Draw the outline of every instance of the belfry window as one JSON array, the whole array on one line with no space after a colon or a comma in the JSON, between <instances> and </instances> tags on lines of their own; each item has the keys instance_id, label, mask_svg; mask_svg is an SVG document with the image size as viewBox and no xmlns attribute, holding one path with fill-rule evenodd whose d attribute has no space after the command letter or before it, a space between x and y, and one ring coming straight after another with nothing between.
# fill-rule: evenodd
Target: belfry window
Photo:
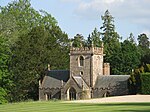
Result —
<instances>
[{"instance_id":1,"label":"belfry window","mask_svg":"<svg viewBox=\"0 0 150 112\"><path fill-rule=\"evenodd\" d=\"M84 60L83 56L80 56L79 63L80 66L84 66Z\"/></svg>"}]
</instances>

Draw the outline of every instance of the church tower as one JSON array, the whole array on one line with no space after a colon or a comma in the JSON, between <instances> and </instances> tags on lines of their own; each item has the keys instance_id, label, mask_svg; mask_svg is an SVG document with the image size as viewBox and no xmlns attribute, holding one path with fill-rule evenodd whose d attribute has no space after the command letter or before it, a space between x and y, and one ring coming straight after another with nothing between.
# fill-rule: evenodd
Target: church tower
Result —
<instances>
[{"instance_id":1,"label":"church tower","mask_svg":"<svg viewBox=\"0 0 150 112\"><path fill-rule=\"evenodd\" d=\"M93 47L95 46L89 47L79 47L81 48L72 47L71 45L70 50L70 74L74 75L75 76L81 75L82 77L88 85L89 87L93 87L94 86L98 75L104 75L103 60L103 55L104 57L103 50L103 43L101 47Z\"/></svg>"}]
</instances>

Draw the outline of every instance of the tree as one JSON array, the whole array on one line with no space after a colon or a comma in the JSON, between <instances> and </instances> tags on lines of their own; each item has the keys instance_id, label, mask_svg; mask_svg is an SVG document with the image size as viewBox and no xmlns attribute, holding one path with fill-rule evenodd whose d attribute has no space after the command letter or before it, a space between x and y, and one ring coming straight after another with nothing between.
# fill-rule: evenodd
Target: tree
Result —
<instances>
[{"instance_id":1,"label":"tree","mask_svg":"<svg viewBox=\"0 0 150 112\"><path fill-rule=\"evenodd\" d=\"M150 45L150 43L146 34L142 33L144 34L140 34L138 37L139 46L143 48L149 49Z\"/></svg>"},{"instance_id":2,"label":"tree","mask_svg":"<svg viewBox=\"0 0 150 112\"><path fill-rule=\"evenodd\" d=\"M10 100L9 97L9 93L12 85L11 76L9 71L9 67L10 55L11 54L10 51L9 47L7 43L6 39L4 39L1 35L0 37L0 104L7 102Z\"/></svg>"},{"instance_id":3,"label":"tree","mask_svg":"<svg viewBox=\"0 0 150 112\"><path fill-rule=\"evenodd\" d=\"M140 63L140 56L141 56L139 51L138 50L137 46L133 42L128 40L124 40L121 44L122 58L121 56L122 63L121 61L122 66L120 67L121 71L125 74L129 74L132 73L132 70L138 67Z\"/></svg>"},{"instance_id":4,"label":"tree","mask_svg":"<svg viewBox=\"0 0 150 112\"><path fill-rule=\"evenodd\" d=\"M128 41L134 44L136 43L135 40L135 38L133 34L134 33L130 33L130 36L128 37Z\"/></svg>"},{"instance_id":5,"label":"tree","mask_svg":"<svg viewBox=\"0 0 150 112\"><path fill-rule=\"evenodd\" d=\"M57 25L53 30L53 28L49 31L44 28L45 27L39 26L34 28L28 33L19 37L18 41L16 42L16 46L13 47L12 51L13 55L12 64L12 68L14 76L13 78L15 81L15 87L12 92L14 100L17 101L32 99L37 100L38 96L38 80L42 78L46 73L47 65L49 64L51 65L51 69L64 69L68 68L68 58L69 60L67 47L62 44L64 41L58 39L57 35L65 36L60 38L65 38L68 36L64 34L63 34Z\"/></svg>"},{"instance_id":6,"label":"tree","mask_svg":"<svg viewBox=\"0 0 150 112\"><path fill-rule=\"evenodd\" d=\"M31 29L33 27L31 27L33 22L33 18L36 18L32 16L35 14L35 10L32 9L29 0L20 0L18 1L13 1L13 2L8 4L7 6L3 7L0 8L1 12L1 32L4 36L6 38L9 40L9 44L13 45L19 36L20 35L23 33L25 33Z\"/></svg>"},{"instance_id":7,"label":"tree","mask_svg":"<svg viewBox=\"0 0 150 112\"><path fill-rule=\"evenodd\" d=\"M68 45L68 38L67 34L63 32L57 24L57 22L53 16L42 10L38 11L35 10L31 7L30 0L17 0L19 1L14 1L6 6L0 8L0 36L8 40L7 43L12 52L12 57L10 61L10 65L9 66L12 71L11 74L11 78L14 82L14 86L11 89L11 97L13 101L17 101L26 100L30 98L33 99L37 99L38 94L38 82L37 80L42 77L45 73L45 71L47 64L51 64L51 68L54 69L68 69L69 67L69 58L68 54L69 50Z\"/></svg>"},{"instance_id":8,"label":"tree","mask_svg":"<svg viewBox=\"0 0 150 112\"><path fill-rule=\"evenodd\" d=\"M139 46L138 44L139 51L141 54L141 63L142 65L149 64L150 64L150 60L149 62L150 58L150 40L149 42L148 38L146 34L141 34L138 36L138 40Z\"/></svg>"},{"instance_id":9,"label":"tree","mask_svg":"<svg viewBox=\"0 0 150 112\"><path fill-rule=\"evenodd\" d=\"M150 49L145 55L141 57L141 64L146 65L146 64L150 64Z\"/></svg>"},{"instance_id":10,"label":"tree","mask_svg":"<svg viewBox=\"0 0 150 112\"><path fill-rule=\"evenodd\" d=\"M104 32L100 33L102 34L102 39L104 43L104 44L110 41L111 38L114 38L115 31L114 18L110 13L107 9L104 14L104 16L101 16L102 20L103 20L103 24L102 27L99 28Z\"/></svg>"},{"instance_id":11,"label":"tree","mask_svg":"<svg viewBox=\"0 0 150 112\"><path fill-rule=\"evenodd\" d=\"M72 40L71 38L71 41L73 44L72 43L73 47L79 47L86 46L86 43L84 37L80 34L76 34Z\"/></svg>"},{"instance_id":12,"label":"tree","mask_svg":"<svg viewBox=\"0 0 150 112\"><path fill-rule=\"evenodd\" d=\"M102 15L103 24L102 27L99 28L104 32L101 33L103 42L104 44L104 52L106 55L104 59L105 61L110 63L111 65L111 74L121 74L119 70L118 69L119 65L117 64L121 61L120 58L120 54L121 48L119 40L121 38L117 32L115 31L114 18L109 12L107 9L105 13L103 17Z\"/></svg>"},{"instance_id":13,"label":"tree","mask_svg":"<svg viewBox=\"0 0 150 112\"><path fill-rule=\"evenodd\" d=\"M12 1L14 2L8 4L8 5L4 7L0 7L0 29L1 35L2 33L5 39L6 37L9 41L10 46L11 45L15 44L15 41L17 41L18 37L21 35L28 33L33 28L37 26L44 26L48 28L48 27L55 26L56 23L57 25L57 21L51 15L46 12L42 10L39 11L39 12L35 10L31 7L30 0L20 0L16 1Z\"/></svg>"},{"instance_id":14,"label":"tree","mask_svg":"<svg viewBox=\"0 0 150 112\"><path fill-rule=\"evenodd\" d=\"M92 44L96 47L100 47L102 42L101 38L100 37L100 33L97 29L96 27L93 32L92 31L91 36L89 35L87 42L88 46L91 46Z\"/></svg>"}]
</instances>

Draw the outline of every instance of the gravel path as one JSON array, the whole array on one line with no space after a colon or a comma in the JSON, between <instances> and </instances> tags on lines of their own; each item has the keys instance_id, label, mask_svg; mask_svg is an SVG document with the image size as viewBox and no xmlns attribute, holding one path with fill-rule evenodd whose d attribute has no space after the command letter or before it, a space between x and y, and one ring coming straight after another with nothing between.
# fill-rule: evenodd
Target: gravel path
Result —
<instances>
[{"instance_id":1,"label":"gravel path","mask_svg":"<svg viewBox=\"0 0 150 112\"><path fill-rule=\"evenodd\" d=\"M70 103L108 103L123 102L150 102L150 95L128 95L126 96L118 96L114 97L100 98L95 99L83 100L68 101L65 102Z\"/></svg>"}]
</instances>

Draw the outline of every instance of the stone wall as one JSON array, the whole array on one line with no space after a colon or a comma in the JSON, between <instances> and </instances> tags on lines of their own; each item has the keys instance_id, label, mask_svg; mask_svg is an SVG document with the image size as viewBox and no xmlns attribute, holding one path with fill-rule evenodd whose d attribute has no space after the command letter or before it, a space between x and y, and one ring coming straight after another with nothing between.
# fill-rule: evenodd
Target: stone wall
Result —
<instances>
[{"instance_id":1,"label":"stone wall","mask_svg":"<svg viewBox=\"0 0 150 112\"><path fill-rule=\"evenodd\" d=\"M92 82L91 87L93 87L94 86L98 75L103 75L103 55L93 55L92 58L92 70L91 68L92 74Z\"/></svg>"},{"instance_id":2,"label":"stone wall","mask_svg":"<svg viewBox=\"0 0 150 112\"><path fill-rule=\"evenodd\" d=\"M39 88L39 99L40 101L44 100L57 99L61 99L61 89L59 88Z\"/></svg>"},{"instance_id":3,"label":"stone wall","mask_svg":"<svg viewBox=\"0 0 150 112\"><path fill-rule=\"evenodd\" d=\"M103 75L103 55L104 57L103 51L103 47L99 48L100 47L93 47L87 48L89 47L83 47L79 48L71 47L70 50L70 70L72 74L73 72L73 75L82 75L83 78L88 85L88 86L93 87L97 78L98 75ZM80 57L81 55L84 59L84 66L80 66L79 61L80 63Z\"/></svg>"},{"instance_id":4,"label":"stone wall","mask_svg":"<svg viewBox=\"0 0 150 112\"><path fill-rule=\"evenodd\" d=\"M66 84L61 90L61 96L62 100L69 100L69 92L70 88L74 88L76 92L76 98L77 100L81 99L82 92L82 88L79 87L72 77L71 77Z\"/></svg>"},{"instance_id":5,"label":"stone wall","mask_svg":"<svg viewBox=\"0 0 150 112\"><path fill-rule=\"evenodd\" d=\"M90 67L91 69L91 55L89 54L85 54L79 53L81 54L70 54L70 69L71 73L69 73L75 75L73 76L78 75L82 75L83 79L84 77L85 82L89 85L90 85L91 80L90 82L91 76L90 78L91 71ZM79 60L80 56L83 56L84 58L84 66L79 66ZM81 73L82 71L82 74Z\"/></svg>"}]
</instances>

